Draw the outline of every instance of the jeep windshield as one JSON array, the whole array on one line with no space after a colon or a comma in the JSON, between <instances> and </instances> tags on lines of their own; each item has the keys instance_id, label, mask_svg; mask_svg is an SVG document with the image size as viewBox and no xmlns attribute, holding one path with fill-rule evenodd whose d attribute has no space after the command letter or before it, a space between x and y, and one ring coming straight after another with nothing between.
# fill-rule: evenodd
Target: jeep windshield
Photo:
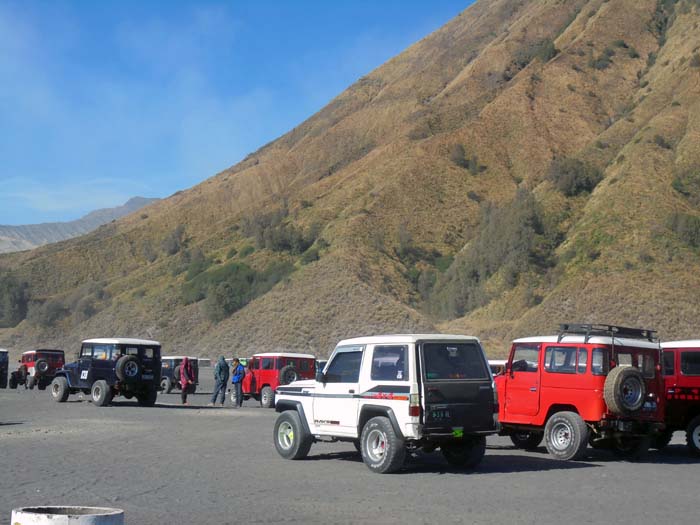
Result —
<instances>
[{"instance_id":1,"label":"jeep windshield","mask_svg":"<svg viewBox=\"0 0 700 525\"><path fill-rule=\"evenodd\" d=\"M489 372L482 356L482 349L477 343L465 342L451 342L447 343L423 343L423 356L425 367L424 374L426 381L461 380L467 379L478 380L489 379Z\"/></svg>"}]
</instances>

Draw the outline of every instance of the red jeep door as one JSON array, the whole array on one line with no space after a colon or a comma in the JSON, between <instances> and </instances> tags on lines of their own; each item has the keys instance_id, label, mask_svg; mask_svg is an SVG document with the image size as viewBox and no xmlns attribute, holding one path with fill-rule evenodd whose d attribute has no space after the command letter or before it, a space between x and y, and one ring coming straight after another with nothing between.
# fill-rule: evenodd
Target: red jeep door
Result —
<instances>
[{"instance_id":1,"label":"red jeep door","mask_svg":"<svg viewBox=\"0 0 700 525\"><path fill-rule=\"evenodd\" d=\"M533 416L539 412L540 389L540 343L515 343L511 354L506 381L505 417L505 421L524 422L522 416Z\"/></svg>"}]
</instances>

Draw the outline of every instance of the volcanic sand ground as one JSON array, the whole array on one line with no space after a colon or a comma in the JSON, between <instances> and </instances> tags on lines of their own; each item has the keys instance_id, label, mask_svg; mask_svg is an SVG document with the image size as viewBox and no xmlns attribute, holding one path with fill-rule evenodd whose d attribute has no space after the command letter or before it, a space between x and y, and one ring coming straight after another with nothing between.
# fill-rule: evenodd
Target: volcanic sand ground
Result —
<instances>
[{"instance_id":1,"label":"volcanic sand ground","mask_svg":"<svg viewBox=\"0 0 700 525\"><path fill-rule=\"evenodd\" d=\"M590 451L583 461L561 462L550 459L543 447L537 452L516 451L505 437L489 437L486 458L475 472L465 473L447 466L438 452L413 459L396 475L373 475L348 443L313 445L308 460L292 462L278 457L271 440L276 413L249 401L239 410L206 407L210 395L196 394L191 408L180 407L178 394L161 395L155 408L144 408L122 400L101 409L75 395L64 405L51 401L48 391L0 391L0 524L8 524L12 507L65 504L119 507L125 510L127 524L192 523L462 523L697 523L697 482L700 464L686 454L684 434L678 432L664 453L652 451L646 463L623 463L606 451ZM208 370L204 369L202 391L211 391Z\"/></svg>"}]
</instances>

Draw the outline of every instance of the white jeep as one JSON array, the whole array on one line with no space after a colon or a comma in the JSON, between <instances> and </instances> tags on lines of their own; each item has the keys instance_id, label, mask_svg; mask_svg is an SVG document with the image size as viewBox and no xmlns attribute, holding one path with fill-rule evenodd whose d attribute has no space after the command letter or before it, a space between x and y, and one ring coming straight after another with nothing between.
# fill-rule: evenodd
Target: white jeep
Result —
<instances>
[{"instance_id":1,"label":"white jeep","mask_svg":"<svg viewBox=\"0 0 700 525\"><path fill-rule=\"evenodd\" d=\"M479 340L475 337L437 334L421 335L414 334L364 337L340 341L324 369L314 380L305 380L278 387L276 394L276 410L280 413L274 427L273 437L277 451L285 459L300 459L306 457L312 444L319 441L346 441L354 443L370 471L388 473L401 469L407 452L419 449L430 452L440 448L446 460L453 466L473 468L481 461L485 452L485 436L498 432L498 403L491 373Z\"/></svg>"}]
</instances>

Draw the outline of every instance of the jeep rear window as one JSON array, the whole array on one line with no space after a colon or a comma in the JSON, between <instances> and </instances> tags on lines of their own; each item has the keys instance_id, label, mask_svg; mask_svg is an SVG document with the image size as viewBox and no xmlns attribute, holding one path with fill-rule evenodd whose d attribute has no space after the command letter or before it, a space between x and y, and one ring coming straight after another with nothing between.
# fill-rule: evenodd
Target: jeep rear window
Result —
<instances>
[{"instance_id":1,"label":"jeep rear window","mask_svg":"<svg viewBox=\"0 0 700 525\"><path fill-rule=\"evenodd\" d=\"M695 376L700 375L700 352L681 352L681 373L684 375L690 375Z\"/></svg>"},{"instance_id":2,"label":"jeep rear window","mask_svg":"<svg viewBox=\"0 0 700 525\"><path fill-rule=\"evenodd\" d=\"M425 364L425 380L440 380L485 379L491 377L484 361L481 347L475 343L424 343L423 348L423 357Z\"/></svg>"},{"instance_id":3,"label":"jeep rear window","mask_svg":"<svg viewBox=\"0 0 700 525\"><path fill-rule=\"evenodd\" d=\"M647 352L631 349L625 349L623 350L617 349L617 360L618 366L627 367L635 367L640 370L645 378L652 379L655 377L655 365L653 357Z\"/></svg>"}]
</instances>

